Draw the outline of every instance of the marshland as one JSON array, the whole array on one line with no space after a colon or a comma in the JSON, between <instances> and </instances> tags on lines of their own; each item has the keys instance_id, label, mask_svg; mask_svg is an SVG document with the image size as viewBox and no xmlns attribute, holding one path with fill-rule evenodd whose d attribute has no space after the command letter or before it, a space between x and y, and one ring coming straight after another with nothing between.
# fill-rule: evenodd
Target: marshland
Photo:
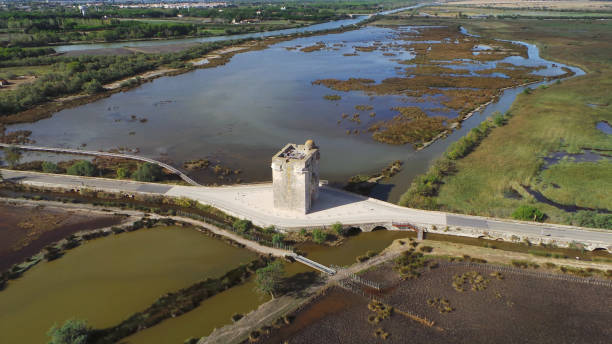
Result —
<instances>
[{"instance_id":1,"label":"marshland","mask_svg":"<svg viewBox=\"0 0 612 344\"><path fill-rule=\"evenodd\" d=\"M179 167L189 161L208 160L213 164L190 170L189 174L206 185L269 180L268 159L278 148L278 142L289 142L314 137L326 153L322 155L321 174L332 183L343 184L353 175L376 173L395 160L403 161L405 167L391 181L372 189L372 196L396 202L414 176L425 171L432 159L438 156L451 143L496 110L505 111L520 89L514 86L575 73L539 57L534 46L486 39L481 42L484 48L473 49L480 39L466 34L455 25L442 27L371 25L354 30L294 39L273 44L266 49L237 53L226 64L170 77L161 77L125 92L120 92L91 103L60 111L34 123L7 125L6 134L20 130L32 132L27 138L39 145L76 147L85 145L90 150L107 150L125 147L138 150L140 154L161 159ZM441 51L454 46L463 59L460 64L450 58L441 61ZM482 94L470 103L459 106L461 99L470 98L478 87ZM432 139L440 139L423 151L414 150ZM211 170L218 165L232 172L226 175ZM289 47L318 47L309 53ZM367 80L349 87L344 80ZM343 119L342 113L351 114L353 120ZM468 116L473 109L480 115ZM488 107L476 108L494 100ZM145 122L131 119L147 118ZM333 87L330 80L338 80Z\"/></svg>"}]
</instances>

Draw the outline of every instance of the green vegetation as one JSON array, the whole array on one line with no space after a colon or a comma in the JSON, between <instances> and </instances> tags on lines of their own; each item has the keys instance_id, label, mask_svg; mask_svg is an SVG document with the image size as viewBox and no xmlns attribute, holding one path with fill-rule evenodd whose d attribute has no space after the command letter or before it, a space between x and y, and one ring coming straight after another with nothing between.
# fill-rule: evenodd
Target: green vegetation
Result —
<instances>
[{"instance_id":1,"label":"green vegetation","mask_svg":"<svg viewBox=\"0 0 612 344\"><path fill-rule=\"evenodd\" d=\"M7 148L4 148L4 158L9 165L10 168L14 168L19 162L21 158L22 154L20 150L15 146L11 146Z\"/></svg>"},{"instance_id":2,"label":"green vegetation","mask_svg":"<svg viewBox=\"0 0 612 344\"><path fill-rule=\"evenodd\" d=\"M490 280L484 277L483 275L476 271L470 271L460 275L456 273L453 277L453 281L452 285L455 290L459 292L463 292L467 290L468 286L472 291L480 291L485 290L488 286Z\"/></svg>"},{"instance_id":3,"label":"green vegetation","mask_svg":"<svg viewBox=\"0 0 612 344\"><path fill-rule=\"evenodd\" d=\"M96 169L94 165L89 161L85 160L79 160L69 167L67 169L67 173L71 175L82 176L92 176L96 173Z\"/></svg>"},{"instance_id":4,"label":"green vegetation","mask_svg":"<svg viewBox=\"0 0 612 344\"><path fill-rule=\"evenodd\" d=\"M215 8L196 8L174 9L150 8L121 8L113 6L101 6L88 10L84 16L76 7L43 7L30 11L19 10L3 11L0 15L0 30L11 33L0 44L10 47L26 47L78 41L103 41L108 42L133 39L169 38L188 36L208 36L224 34L235 34L262 31L299 26L310 23L341 19L348 16L335 8L321 4L294 4L286 5L284 11L279 4L258 5L242 4L227 7L220 11ZM371 9L377 8L371 3ZM339 8L350 8L346 5Z\"/></svg>"},{"instance_id":5,"label":"green vegetation","mask_svg":"<svg viewBox=\"0 0 612 344\"><path fill-rule=\"evenodd\" d=\"M49 330L48 335L50 338L49 344L86 344L90 335L91 330L86 321L74 319L69 319L60 327L55 325Z\"/></svg>"},{"instance_id":6,"label":"green vegetation","mask_svg":"<svg viewBox=\"0 0 612 344\"><path fill-rule=\"evenodd\" d=\"M59 97L77 93L93 94L102 91L102 85L171 64L195 59L213 50L242 42L243 41L224 41L218 42L204 43L179 52L160 54L141 54L98 56L81 56L77 57L61 56L46 56L23 58L14 58L0 62L0 67L17 67L30 66L35 67L46 66L46 72L32 82L24 84L13 90L6 90L0 93L0 123L16 123L36 119L28 116L11 117L10 115L29 109Z\"/></svg>"},{"instance_id":7,"label":"green vegetation","mask_svg":"<svg viewBox=\"0 0 612 344\"><path fill-rule=\"evenodd\" d=\"M245 234L248 233L253 226L251 222L252 221L241 219L236 219L233 223L233 229L239 233Z\"/></svg>"},{"instance_id":8,"label":"green vegetation","mask_svg":"<svg viewBox=\"0 0 612 344\"><path fill-rule=\"evenodd\" d=\"M368 250L365 254L360 256L356 257L356 261L359 262L364 262L378 255L378 252L370 250Z\"/></svg>"},{"instance_id":9,"label":"green vegetation","mask_svg":"<svg viewBox=\"0 0 612 344\"><path fill-rule=\"evenodd\" d=\"M429 209L438 209L435 198L437 195L445 177L452 175L456 170L456 161L464 157L472 151L489 133L491 128L495 126L494 121L484 121L471 130L468 134L452 144L440 159L436 161L426 174L416 177L407 192L402 195L399 204L405 206ZM496 121L503 126L510 114L503 115L499 114L493 118L501 118Z\"/></svg>"},{"instance_id":10,"label":"green vegetation","mask_svg":"<svg viewBox=\"0 0 612 344\"><path fill-rule=\"evenodd\" d=\"M272 243L275 245L283 244L284 243L285 235L281 233L277 233L272 236Z\"/></svg>"},{"instance_id":11,"label":"green vegetation","mask_svg":"<svg viewBox=\"0 0 612 344\"><path fill-rule=\"evenodd\" d=\"M331 230L338 235L343 235L343 236L348 232L344 230L343 225L339 222L337 222L333 224L332 223Z\"/></svg>"},{"instance_id":12,"label":"green vegetation","mask_svg":"<svg viewBox=\"0 0 612 344\"><path fill-rule=\"evenodd\" d=\"M323 244L327 239L327 233L326 233L320 229L313 229L312 232L312 241L318 244Z\"/></svg>"},{"instance_id":13,"label":"green vegetation","mask_svg":"<svg viewBox=\"0 0 612 344\"><path fill-rule=\"evenodd\" d=\"M540 210L533 206L527 205L520 205L512 214L512 218L519 220L532 221L543 222L546 217L546 215L540 211Z\"/></svg>"},{"instance_id":14,"label":"green vegetation","mask_svg":"<svg viewBox=\"0 0 612 344\"><path fill-rule=\"evenodd\" d=\"M612 214L603 214L593 211L579 211L570 218L570 222L575 225L586 227L612 229Z\"/></svg>"},{"instance_id":15,"label":"green vegetation","mask_svg":"<svg viewBox=\"0 0 612 344\"><path fill-rule=\"evenodd\" d=\"M395 260L394 270L398 272L402 280L403 279L411 279L418 278L421 274L420 270L426 266L427 262L424 257L423 253L414 251L414 248L409 249L411 250L404 251L400 257ZM411 242L414 243L414 242L411 238Z\"/></svg>"},{"instance_id":16,"label":"green vegetation","mask_svg":"<svg viewBox=\"0 0 612 344\"><path fill-rule=\"evenodd\" d=\"M270 294L273 299L280 288L280 284L283 278L284 274L284 265L279 261L274 262L270 263L265 267L260 268L256 270L256 282L258 291L264 294Z\"/></svg>"},{"instance_id":17,"label":"green vegetation","mask_svg":"<svg viewBox=\"0 0 612 344\"><path fill-rule=\"evenodd\" d=\"M341 96L333 94L329 94L331 95L326 95L325 94L324 99L332 101L337 101L341 99Z\"/></svg>"},{"instance_id":18,"label":"green vegetation","mask_svg":"<svg viewBox=\"0 0 612 344\"><path fill-rule=\"evenodd\" d=\"M42 171L45 173L57 173L60 171L59 167L55 163L47 161L43 161L42 164Z\"/></svg>"},{"instance_id":19,"label":"green vegetation","mask_svg":"<svg viewBox=\"0 0 612 344\"><path fill-rule=\"evenodd\" d=\"M116 172L117 178L120 179L125 179L129 178L130 174L129 169L128 169L124 167L119 167Z\"/></svg>"},{"instance_id":20,"label":"green vegetation","mask_svg":"<svg viewBox=\"0 0 612 344\"><path fill-rule=\"evenodd\" d=\"M563 208L572 206L598 210L612 211L612 199L608 191L611 187L610 161L576 163L568 161L542 168L543 158L554 152L578 153L585 149L594 149L606 155L612 150L612 140L595 126L602 120L612 121L612 112L605 106L589 106L589 104L609 104L612 100L608 90L611 86L612 64L609 58L612 52L612 22L586 20L578 21L554 20L539 21L529 20L509 20L465 21L453 19L428 21L429 24L463 25L473 32L484 36L533 42L540 47L542 57L579 66L587 71L586 75L554 83L547 88L532 89L530 94L520 94L510 109L513 118L507 118L504 126L496 126L503 121L494 116L485 136L478 137L470 133L479 143L470 145L465 142L452 145L444 156L423 176L417 178L402 198L401 205L487 216L508 217L520 206L534 206L547 215L547 221L609 228L609 214L591 212L578 215L566 212ZM541 193L549 202L539 202L528 190Z\"/></svg>"},{"instance_id":21,"label":"green vegetation","mask_svg":"<svg viewBox=\"0 0 612 344\"><path fill-rule=\"evenodd\" d=\"M150 163L146 162L147 163L139 164L137 170L131 175L134 180L145 182L154 182L162 179L163 175L163 172L161 167L155 164Z\"/></svg>"}]
</instances>

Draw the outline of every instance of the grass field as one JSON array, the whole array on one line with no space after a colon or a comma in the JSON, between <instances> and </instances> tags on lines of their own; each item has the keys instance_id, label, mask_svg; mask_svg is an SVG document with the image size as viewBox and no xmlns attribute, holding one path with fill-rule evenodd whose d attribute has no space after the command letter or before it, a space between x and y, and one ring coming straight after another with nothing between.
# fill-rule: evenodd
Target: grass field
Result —
<instances>
[{"instance_id":1,"label":"grass field","mask_svg":"<svg viewBox=\"0 0 612 344\"><path fill-rule=\"evenodd\" d=\"M612 4L608 1L575 0L504 0L467 0L463 1L452 2L454 5L487 7L500 8L523 8L556 10L560 11L571 10L599 10L612 9Z\"/></svg>"},{"instance_id":2,"label":"grass field","mask_svg":"<svg viewBox=\"0 0 612 344\"><path fill-rule=\"evenodd\" d=\"M542 158L553 152L562 151L578 153L587 147L612 152L612 137L596 129L597 122L603 120L612 121L612 59L612 22L596 20L439 20L435 19L428 23L462 24L472 32L488 37L520 40L538 44L544 58L579 66L588 74L519 96L511 108L512 117L507 125L494 129L473 152L456 162L457 171L444 179L437 196L433 197L437 208L463 213L507 217L520 205L530 204L536 206L548 215L548 221L568 223L570 214L553 206L536 201L522 190L523 186L538 190L551 200L560 204L612 210L610 164L601 162L561 163L541 172ZM513 189L524 197L507 197L508 191ZM548 187L554 183L558 188Z\"/></svg>"},{"instance_id":3,"label":"grass field","mask_svg":"<svg viewBox=\"0 0 612 344\"><path fill-rule=\"evenodd\" d=\"M513 16L536 17L574 17L578 19L582 17L597 17L608 18L612 17L612 7L605 11L601 11L589 9L583 10L570 10L558 11L543 9L515 8L505 8L501 7L495 8L486 8L466 6L460 6L444 5L440 6L425 7L409 12L403 14L417 13L435 15L442 17L458 17L460 14L470 16L490 15L495 16Z\"/></svg>"},{"instance_id":4,"label":"grass field","mask_svg":"<svg viewBox=\"0 0 612 344\"><path fill-rule=\"evenodd\" d=\"M47 65L40 66L26 66L10 67L6 67L0 68L0 76L4 76L12 74L19 76L26 75L33 75L40 76L48 73L52 71L51 66Z\"/></svg>"}]
</instances>

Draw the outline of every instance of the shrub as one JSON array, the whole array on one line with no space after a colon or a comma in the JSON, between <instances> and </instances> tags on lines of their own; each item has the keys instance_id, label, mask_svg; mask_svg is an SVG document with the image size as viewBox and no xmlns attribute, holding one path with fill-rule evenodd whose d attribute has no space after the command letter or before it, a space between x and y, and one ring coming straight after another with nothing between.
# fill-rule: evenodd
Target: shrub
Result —
<instances>
[{"instance_id":1,"label":"shrub","mask_svg":"<svg viewBox=\"0 0 612 344\"><path fill-rule=\"evenodd\" d=\"M85 160L81 160L74 163L74 164L67 168L67 173L71 175L84 176L92 176L95 174L96 170L95 166L89 161Z\"/></svg>"},{"instance_id":2,"label":"shrub","mask_svg":"<svg viewBox=\"0 0 612 344\"><path fill-rule=\"evenodd\" d=\"M512 214L513 219L522 220L535 221L542 222L546 217L546 215L534 206L526 205L520 205Z\"/></svg>"},{"instance_id":3,"label":"shrub","mask_svg":"<svg viewBox=\"0 0 612 344\"><path fill-rule=\"evenodd\" d=\"M42 165L42 171L46 173L57 173L59 172L59 168L55 163L47 161L43 161L41 167Z\"/></svg>"},{"instance_id":4,"label":"shrub","mask_svg":"<svg viewBox=\"0 0 612 344\"><path fill-rule=\"evenodd\" d=\"M247 234L252 227L252 225L251 221L247 220L240 219L236 219L232 225L233 229L242 234Z\"/></svg>"},{"instance_id":5,"label":"shrub","mask_svg":"<svg viewBox=\"0 0 612 344\"><path fill-rule=\"evenodd\" d=\"M132 176L132 178L138 181L147 182L152 182L156 181L161 180L162 176L162 168L158 165L146 162L148 163L139 164L137 169Z\"/></svg>"},{"instance_id":6,"label":"shrub","mask_svg":"<svg viewBox=\"0 0 612 344\"><path fill-rule=\"evenodd\" d=\"M84 320L69 319L59 328L56 324L48 331L47 335L51 337L49 344L86 344L88 339L91 329Z\"/></svg>"},{"instance_id":7,"label":"shrub","mask_svg":"<svg viewBox=\"0 0 612 344\"><path fill-rule=\"evenodd\" d=\"M595 211L578 211L571 219L572 224L585 227L599 228L612 229L612 214L607 214L599 213Z\"/></svg>"},{"instance_id":8,"label":"shrub","mask_svg":"<svg viewBox=\"0 0 612 344\"><path fill-rule=\"evenodd\" d=\"M86 93L93 94L98 93L104 90L103 86L102 85L98 80L94 79L90 81L85 83L84 83L82 87L83 91L88 92Z\"/></svg>"},{"instance_id":9,"label":"shrub","mask_svg":"<svg viewBox=\"0 0 612 344\"><path fill-rule=\"evenodd\" d=\"M422 246L421 248L420 246L420 251L425 252L427 252L428 253L433 251L433 247L429 246Z\"/></svg>"},{"instance_id":10,"label":"shrub","mask_svg":"<svg viewBox=\"0 0 612 344\"><path fill-rule=\"evenodd\" d=\"M125 179L129 178L129 169L128 169L124 167L121 167L117 169L116 174L118 179Z\"/></svg>"},{"instance_id":11,"label":"shrub","mask_svg":"<svg viewBox=\"0 0 612 344\"><path fill-rule=\"evenodd\" d=\"M346 231L344 231L343 226L340 222L335 222L331 227L331 228L336 234L341 235L345 235L346 233Z\"/></svg>"},{"instance_id":12,"label":"shrub","mask_svg":"<svg viewBox=\"0 0 612 344\"><path fill-rule=\"evenodd\" d=\"M272 243L276 245L281 244L283 243L285 236L281 233L277 233L272 236Z\"/></svg>"},{"instance_id":13,"label":"shrub","mask_svg":"<svg viewBox=\"0 0 612 344\"><path fill-rule=\"evenodd\" d=\"M256 270L256 287L258 291L264 294L270 294L273 299L275 297L275 293L279 291L284 274L284 266L279 260L274 262L270 263L265 267Z\"/></svg>"},{"instance_id":14,"label":"shrub","mask_svg":"<svg viewBox=\"0 0 612 344\"><path fill-rule=\"evenodd\" d=\"M497 127L501 127L502 126L506 123L506 119L505 118L501 113L497 112L497 113L493 115L493 122Z\"/></svg>"},{"instance_id":15,"label":"shrub","mask_svg":"<svg viewBox=\"0 0 612 344\"><path fill-rule=\"evenodd\" d=\"M320 229L314 229L312 232L312 238L315 243L320 244L324 243L325 242L327 238L327 234L325 233Z\"/></svg>"},{"instance_id":16,"label":"shrub","mask_svg":"<svg viewBox=\"0 0 612 344\"><path fill-rule=\"evenodd\" d=\"M19 162L21 158L22 154L20 149L14 146L11 146L7 148L2 149L4 150L4 158L9 165L10 168L14 168Z\"/></svg>"}]
</instances>

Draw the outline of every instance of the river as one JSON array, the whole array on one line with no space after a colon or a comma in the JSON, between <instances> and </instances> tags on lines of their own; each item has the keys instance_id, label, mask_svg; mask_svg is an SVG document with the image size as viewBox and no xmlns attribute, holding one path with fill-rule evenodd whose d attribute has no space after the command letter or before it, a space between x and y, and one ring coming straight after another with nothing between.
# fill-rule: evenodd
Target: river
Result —
<instances>
[{"instance_id":1,"label":"river","mask_svg":"<svg viewBox=\"0 0 612 344\"><path fill-rule=\"evenodd\" d=\"M369 18L369 15L358 15L353 18L327 22L297 28L233 35L226 35L210 37L200 37L179 39L126 41L109 43L90 43L78 44L58 45L53 48L58 52L64 52L95 49L130 47L158 46L178 44L201 43L222 41L255 38L253 39L261 38L291 35L301 33L308 33L331 30L359 24ZM376 15L386 15L417 8L428 5L429 4L416 4L418 5L404 7L380 12Z\"/></svg>"}]
</instances>

